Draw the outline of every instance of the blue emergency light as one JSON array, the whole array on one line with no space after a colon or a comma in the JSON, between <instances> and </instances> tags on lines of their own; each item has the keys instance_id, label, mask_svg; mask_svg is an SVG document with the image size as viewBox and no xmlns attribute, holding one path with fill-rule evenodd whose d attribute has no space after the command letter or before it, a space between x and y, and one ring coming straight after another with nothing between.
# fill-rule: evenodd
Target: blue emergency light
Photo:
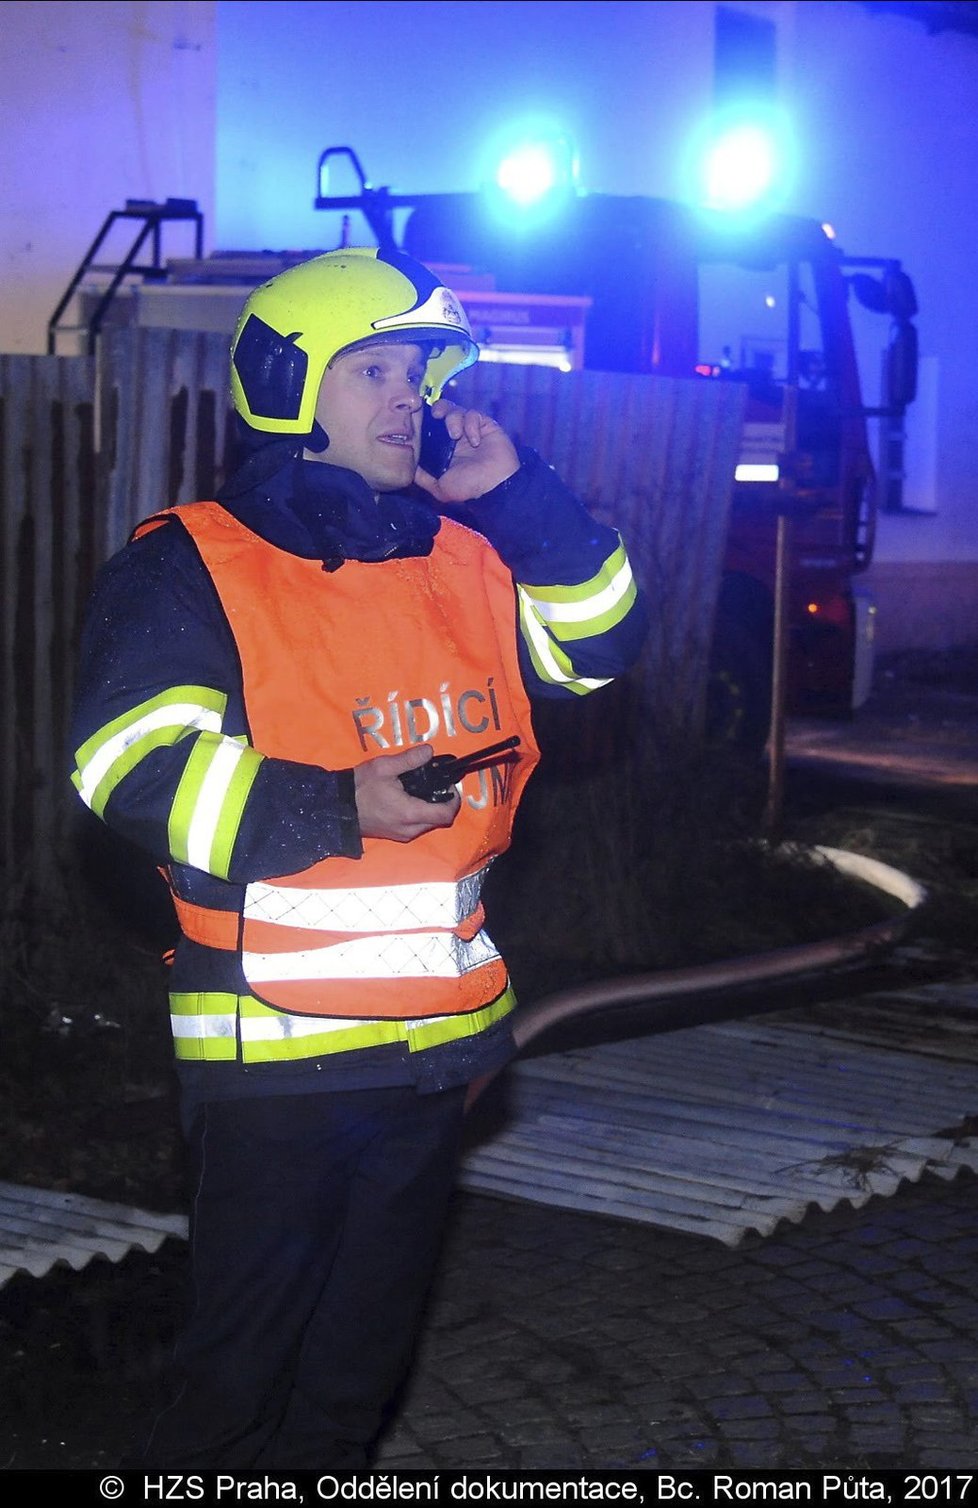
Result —
<instances>
[{"instance_id":1,"label":"blue emergency light","mask_svg":"<svg viewBox=\"0 0 978 1508\"><path fill-rule=\"evenodd\" d=\"M576 191L578 182L578 163L576 151L570 138L558 130L542 130L511 136L507 146L499 152L492 185L500 202L500 212L511 215L535 217L563 201L566 195Z\"/></svg>"},{"instance_id":2,"label":"blue emergency light","mask_svg":"<svg viewBox=\"0 0 978 1508\"><path fill-rule=\"evenodd\" d=\"M747 102L705 122L692 145L693 176L699 187L698 198L703 207L739 216L762 214L783 209L792 185L794 158L791 133L787 120L778 112Z\"/></svg>"}]
</instances>

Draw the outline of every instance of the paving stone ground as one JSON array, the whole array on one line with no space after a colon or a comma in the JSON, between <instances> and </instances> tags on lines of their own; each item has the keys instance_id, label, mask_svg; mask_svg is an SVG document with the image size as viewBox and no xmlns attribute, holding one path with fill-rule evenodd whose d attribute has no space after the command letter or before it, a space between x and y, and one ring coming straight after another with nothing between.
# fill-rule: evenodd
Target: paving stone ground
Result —
<instances>
[{"instance_id":1,"label":"paving stone ground","mask_svg":"<svg viewBox=\"0 0 978 1508\"><path fill-rule=\"evenodd\" d=\"M969 1176L950 1184L910 1186L890 1200L818 1216L732 1250L713 1242L589 1216L471 1197L460 1199L428 1325L401 1415L381 1447L384 1467L483 1465L511 1468L630 1467L970 1469L978 1458L978 1319L976 1181Z\"/></svg>"},{"instance_id":2,"label":"paving stone ground","mask_svg":"<svg viewBox=\"0 0 978 1508\"><path fill-rule=\"evenodd\" d=\"M854 1211L846 1207L730 1249L709 1241L611 1220L471 1195L459 1195L425 1331L399 1414L382 1443L377 1465L383 1469L774 1468L970 1470L978 1459L978 1180L966 1174L952 1184L923 1183ZM16 1279L0 1295L0 1468L112 1467L141 1414L151 1406L178 1306L184 1249L172 1242L153 1258L135 1253L118 1266L97 1262L80 1274L54 1273L42 1281Z\"/></svg>"}]
</instances>

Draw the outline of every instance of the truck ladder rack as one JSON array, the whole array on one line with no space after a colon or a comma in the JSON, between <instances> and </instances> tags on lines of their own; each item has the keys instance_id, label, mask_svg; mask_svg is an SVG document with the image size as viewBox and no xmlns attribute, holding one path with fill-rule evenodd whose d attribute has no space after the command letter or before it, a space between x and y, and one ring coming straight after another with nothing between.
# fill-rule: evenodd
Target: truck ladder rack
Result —
<instances>
[{"instance_id":1,"label":"truck ladder rack","mask_svg":"<svg viewBox=\"0 0 978 1508\"><path fill-rule=\"evenodd\" d=\"M55 354L58 333L87 328L87 347L89 354L93 353L101 324L123 280L129 276L162 279L167 273L161 259L162 226L165 222L190 221L195 225L195 256L201 258L203 239L203 215L194 199L169 198L162 203L128 198L124 209L110 212L86 253L48 323L47 349L49 354ZM62 323L62 317L83 280L92 272L109 275L110 280L89 318L82 324L67 325ZM116 223L123 220L136 221L134 238L124 258L118 262L100 263L96 259L106 239ZM148 264L136 260L148 240L153 258Z\"/></svg>"}]
</instances>

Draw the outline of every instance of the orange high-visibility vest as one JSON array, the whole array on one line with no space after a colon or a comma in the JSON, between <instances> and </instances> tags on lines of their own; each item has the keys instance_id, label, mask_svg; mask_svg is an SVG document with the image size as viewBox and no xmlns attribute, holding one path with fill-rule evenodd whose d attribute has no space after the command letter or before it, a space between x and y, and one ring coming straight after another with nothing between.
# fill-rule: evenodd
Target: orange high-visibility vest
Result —
<instances>
[{"instance_id":1,"label":"orange high-visibility vest","mask_svg":"<svg viewBox=\"0 0 978 1508\"><path fill-rule=\"evenodd\" d=\"M444 519L429 556L370 563L348 561L334 573L267 543L214 502L176 507L216 588L239 653L250 742L263 755L340 770L420 742L430 742L437 753L463 755L517 733L519 760L465 775L460 813L451 827L429 831L407 844L366 837L361 858L329 857L301 872L247 884L241 914L194 906L173 895L184 934L208 945L236 949L252 993L261 1001L290 1013L347 1018L414 1019L476 1010L501 996L508 986L505 965L482 927L481 886L488 864L508 846L517 802L539 756L518 662L514 589L510 574L483 537Z\"/></svg>"}]
</instances>

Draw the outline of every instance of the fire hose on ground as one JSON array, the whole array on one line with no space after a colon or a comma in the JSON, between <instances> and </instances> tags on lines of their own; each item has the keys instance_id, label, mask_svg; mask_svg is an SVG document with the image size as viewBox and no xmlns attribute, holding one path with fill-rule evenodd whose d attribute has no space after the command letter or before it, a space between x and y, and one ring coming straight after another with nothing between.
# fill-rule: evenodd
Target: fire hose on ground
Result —
<instances>
[{"instance_id":1,"label":"fire hose on ground","mask_svg":"<svg viewBox=\"0 0 978 1508\"><path fill-rule=\"evenodd\" d=\"M518 1055L548 1031L586 1015L629 1005L642 1007L643 1029L655 1031L674 1024L674 1003L686 997L712 996L754 985L768 986L857 965L893 948L905 932L910 918L927 899L927 889L909 876L884 862L841 849L819 845L810 850L844 875L867 884L900 902L903 909L892 917L849 933L822 940L699 965L590 982L540 998L515 1012L513 1026ZM493 1073L473 1082L466 1102L469 1109L497 1076Z\"/></svg>"}]
</instances>

